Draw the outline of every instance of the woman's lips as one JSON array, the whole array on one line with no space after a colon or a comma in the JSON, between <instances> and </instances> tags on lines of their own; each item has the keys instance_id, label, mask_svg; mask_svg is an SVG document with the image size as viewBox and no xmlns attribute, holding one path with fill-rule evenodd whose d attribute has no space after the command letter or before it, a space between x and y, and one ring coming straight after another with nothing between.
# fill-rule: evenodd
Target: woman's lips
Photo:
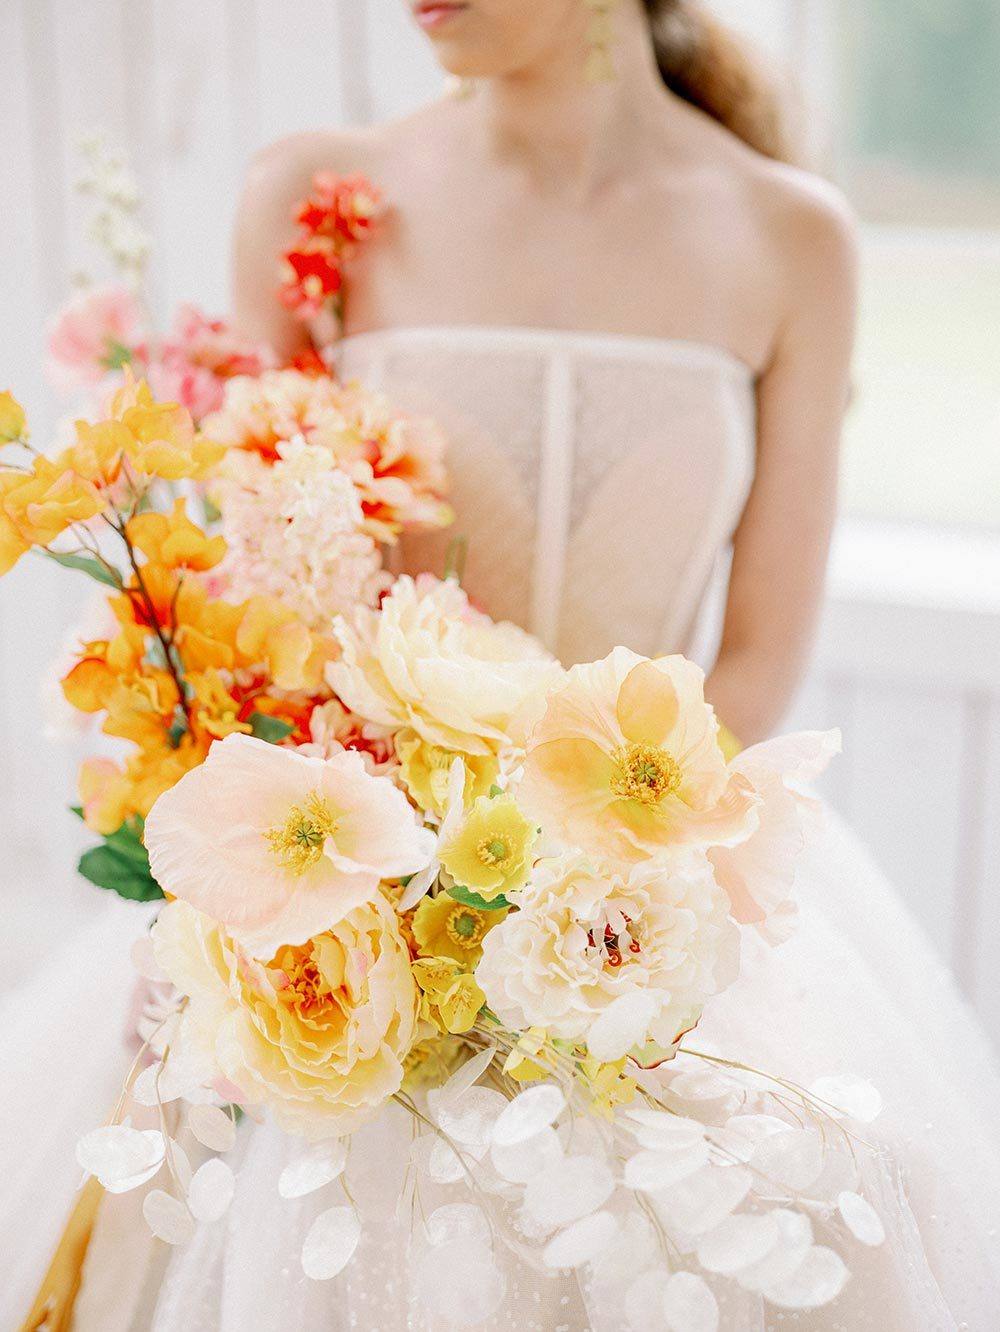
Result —
<instances>
[{"instance_id":1,"label":"woman's lips","mask_svg":"<svg viewBox=\"0 0 1000 1332\"><path fill-rule=\"evenodd\" d=\"M416 21L426 30L436 30L449 22L468 7L464 0L423 0L415 6L414 13Z\"/></svg>"}]
</instances>

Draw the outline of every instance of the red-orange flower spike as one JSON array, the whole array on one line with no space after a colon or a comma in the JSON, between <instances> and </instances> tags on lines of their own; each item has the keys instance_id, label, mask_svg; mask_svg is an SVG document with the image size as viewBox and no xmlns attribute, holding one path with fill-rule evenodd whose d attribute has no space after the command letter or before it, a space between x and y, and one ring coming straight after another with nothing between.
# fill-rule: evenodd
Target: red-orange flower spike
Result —
<instances>
[{"instance_id":1,"label":"red-orange flower spike","mask_svg":"<svg viewBox=\"0 0 1000 1332\"><path fill-rule=\"evenodd\" d=\"M359 243L372 233L381 211L380 192L362 175L340 177L328 171L314 175L311 194L296 206L294 216L302 231L299 241L283 254L283 283L278 294L283 304L304 319L313 319L328 306L340 317L345 263Z\"/></svg>"}]
</instances>

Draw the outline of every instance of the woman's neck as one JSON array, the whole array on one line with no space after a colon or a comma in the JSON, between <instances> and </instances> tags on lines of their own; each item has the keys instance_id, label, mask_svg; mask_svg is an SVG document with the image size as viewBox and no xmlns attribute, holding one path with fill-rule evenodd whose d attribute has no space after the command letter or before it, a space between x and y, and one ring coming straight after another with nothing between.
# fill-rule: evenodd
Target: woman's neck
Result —
<instances>
[{"instance_id":1,"label":"woman's neck","mask_svg":"<svg viewBox=\"0 0 1000 1332\"><path fill-rule=\"evenodd\" d=\"M557 40L528 67L484 82L475 97L475 113L484 134L486 149L504 162L516 164L547 185L589 193L603 183L633 157L644 127L664 114L664 103L669 101L657 69L645 17L635 0L625 0L613 10L614 40L611 54L615 72L613 80L599 83L588 82L585 73L587 54L586 21L589 10L580 0L578 41L561 31Z\"/></svg>"}]
</instances>

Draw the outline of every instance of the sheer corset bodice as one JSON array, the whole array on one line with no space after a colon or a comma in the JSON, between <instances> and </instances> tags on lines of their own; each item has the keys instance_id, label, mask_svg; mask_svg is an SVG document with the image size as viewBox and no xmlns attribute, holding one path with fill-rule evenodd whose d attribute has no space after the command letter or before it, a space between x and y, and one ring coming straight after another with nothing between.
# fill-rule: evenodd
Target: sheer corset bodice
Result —
<instances>
[{"instance_id":1,"label":"sheer corset bodice","mask_svg":"<svg viewBox=\"0 0 1000 1332\"><path fill-rule=\"evenodd\" d=\"M723 350L697 343L526 329L429 327L358 334L343 340L336 353L339 372L385 391L397 407L433 417L446 433L456 524L450 531L408 540L402 553L406 568L442 570L447 545L457 534L469 538L464 581L472 597L495 617L511 619L534 632L566 663L601 657L620 642L647 654L691 649L700 611L738 522L754 471L755 387L750 369Z\"/></svg>"}]
</instances>

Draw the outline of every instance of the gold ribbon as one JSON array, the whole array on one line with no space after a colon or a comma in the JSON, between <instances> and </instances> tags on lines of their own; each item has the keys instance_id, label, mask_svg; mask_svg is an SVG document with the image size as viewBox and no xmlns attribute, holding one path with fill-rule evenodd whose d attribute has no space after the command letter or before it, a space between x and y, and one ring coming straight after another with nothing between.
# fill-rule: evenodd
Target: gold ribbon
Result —
<instances>
[{"instance_id":1,"label":"gold ribbon","mask_svg":"<svg viewBox=\"0 0 1000 1332\"><path fill-rule=\"evenodd\" d=\"M104 1190L96 1178L91 1177L83 1187L67 1223L27 1319L21 1326L20 1332L69 1332L74 1308L81 1284L83 1267Z\"/></svg>"}]
</instances>

